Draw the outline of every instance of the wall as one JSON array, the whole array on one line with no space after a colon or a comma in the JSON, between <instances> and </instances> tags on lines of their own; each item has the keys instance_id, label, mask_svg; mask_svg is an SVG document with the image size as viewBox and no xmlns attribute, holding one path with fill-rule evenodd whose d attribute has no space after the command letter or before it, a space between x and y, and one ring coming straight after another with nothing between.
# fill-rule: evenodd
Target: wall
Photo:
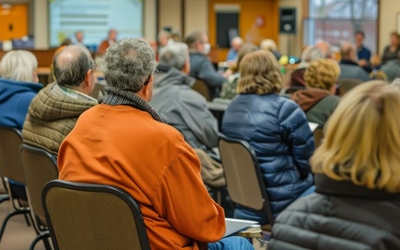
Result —
<instances>
[{"instance_id":1,"label":"wall","mask_svg":"<svg viewBox=\"0 0 400 250\"><path fill-rule=\"evenodd\" d=\"M304 4L304 0L279 0L279 8L296 8L296 13L297 23L296 21L297 29L297 33L294 35L279 34L279 50L282 54L286 55L290 53L292 55L296 56L300 56L302 51L303 41L303 37L302 33L303 27L303 19L305 8ZM290 49L288 46L290 43Z\"/></svg>"},{"instance_id":2,"label":"wall","mask_svg":"<svg viewBox=\"0 0 400 250\"><path fill-rule=\"evenodd\" d=\"M29 17L28 22L28 35L31 34L33 34L33 25L34 21L33 10L33 0L0 0L0 4L4 3L13 4L27 4L28 8L28 13Z\"/></svg>"},{"instance_id":3,"label":"wall","mask_svg":"<svg viewBox=\"0 0 400 250\"><path fill-rule=\"evenodd\" d=\"M156 0L145 0L144 11L144 37L145 37L150 41L155 41L157 32L156 29L156 19L157 21L156 12Z\"/></svg>"},{"instance_id":4,"label":"wall","mask_svg":"<svg viewBox=\"0 0 400 250\"><path fill-rule=\"evenodd\" d=\"M379 47L379 53L380 55L383 51L384 47L389 44L390 38L390 33L394 31L396 31L397 15L400 11L400 1L398 0L380 0L379 19L379 39L378 43ZM397 28L400 30L400 27Z\"/></svg>"},{"instance_id":5,"label":"wall","mask_svg":"<svg viewBox=\"0 0 400 250\"><path fill-rule=\"evenodd\" d=\"M208 8L209 0L186 0L185 5L185 22L184 26L185 26L184 34L187 35L192 32L195 31L201 31L208 32L208 19L209 17L208 12Z\"/></svg>"},{"instance_id":6,"label":"wall","mask_svg":"<svg viewBox=\"0 0 400 250\"><path fill-rule=\"evenodd\" d=\"M159 29L163 29L165 27L171 27L173 32L176 32L181 33L182 21L182 0L160 0L158 1L159 5L159 20L158 18L159 25Z\"/></svg>"}]
</instances>

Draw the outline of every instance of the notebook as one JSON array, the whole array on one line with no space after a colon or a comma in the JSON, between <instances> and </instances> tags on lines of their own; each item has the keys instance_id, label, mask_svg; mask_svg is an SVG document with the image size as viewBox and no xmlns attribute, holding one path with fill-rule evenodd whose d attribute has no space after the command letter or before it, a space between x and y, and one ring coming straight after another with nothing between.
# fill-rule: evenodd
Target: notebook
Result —
<instances>
[{"instance_id":1,"label":"notebook","mask_svg":"<svg viewBox=\"0 0 400 250\"><path fill-rule=\"evenodd\" d=\"M223 237L227 237L231 235L241 231L253 225L258 224L258 222L254 221L247 220L243 220L230 218L225 218L226 226L226 231Z\"/></svg>"}]
</instances>

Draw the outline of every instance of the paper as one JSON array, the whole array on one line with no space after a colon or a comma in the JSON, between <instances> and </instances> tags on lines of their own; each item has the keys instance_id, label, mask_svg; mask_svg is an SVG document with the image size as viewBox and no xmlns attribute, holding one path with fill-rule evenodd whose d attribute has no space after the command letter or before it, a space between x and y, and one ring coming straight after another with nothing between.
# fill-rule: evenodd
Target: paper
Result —
<instances>
[{"instance_id":1,"label":"paper","mask_svg":"<svg viewBox=\"0 0 400 250\"><path fill-rule=\"evenodd\" d=\"M315 130L319 125L319 124L311 122L308 122L308 124L312 132L316 131Z\"/></svg>"}]
</instances>

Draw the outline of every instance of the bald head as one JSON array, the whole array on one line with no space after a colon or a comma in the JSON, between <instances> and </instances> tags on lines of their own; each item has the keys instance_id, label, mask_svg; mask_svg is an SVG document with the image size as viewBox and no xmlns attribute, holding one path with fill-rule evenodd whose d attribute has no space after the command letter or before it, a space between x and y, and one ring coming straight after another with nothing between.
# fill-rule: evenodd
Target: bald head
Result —
<instances>
[{"instance_id":1,"label":"bald head","mask_svg":"<svg viewBox=\"0 0 400 250\"><path fill-rule=\"evenodd\" d=\"M84 47L80 45L69 45L56 56L53 61L54 69L54 73L56 80L58 84L67 87L76 87L81 85L85 80L86 75L89 70L93 70L94 62L91 56L89 51Z\"/></svg>"},{"instance_id":2,"label":"bald head","mask_svg":"<svg viewBox=\"0 0 400 250\"><path fill-rule=\"evenodd\" d=\"M353 44L347 42L342 44L340 50L342 60L343 59L348 60L357 61L356 55L355 53L355 49Z\"/></svg>"}]
</instances>

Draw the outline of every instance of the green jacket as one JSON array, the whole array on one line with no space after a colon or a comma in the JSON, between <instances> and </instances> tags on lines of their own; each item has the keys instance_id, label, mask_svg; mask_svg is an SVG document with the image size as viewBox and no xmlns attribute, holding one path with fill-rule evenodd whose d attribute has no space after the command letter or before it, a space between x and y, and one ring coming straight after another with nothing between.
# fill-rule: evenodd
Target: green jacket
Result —
<instances>
[{"instance_id":1,"label":"green jacket","mask_svg":"<svg viewBox=\"0 0 400 250\"><path fill-rule=\"evenodd\" d=\"M57 156L59 147L63 140L70 132L73 128L79 116L85 111L97 104L97 100L76 91L60 87L58 84L54 83L43 88L32 101L30 105L22 131L23 142L44 149L50 153Z\"/></svg>"},{"instance_id":2,"label":"green jacket","mask_svg":"<svg viewBox=\"0 0 400 250\"><path fill-rule=\"evenodd\" d=\"M333 112L338 104L340 100L340 98L329 93L328 91L320 89L309 88L307 89L298 91L293 94L292 98L302 109L305 113L307 117L307 121L319 124L318 128L323 128L326 122Z\"/></svg>"}]
</instances>

